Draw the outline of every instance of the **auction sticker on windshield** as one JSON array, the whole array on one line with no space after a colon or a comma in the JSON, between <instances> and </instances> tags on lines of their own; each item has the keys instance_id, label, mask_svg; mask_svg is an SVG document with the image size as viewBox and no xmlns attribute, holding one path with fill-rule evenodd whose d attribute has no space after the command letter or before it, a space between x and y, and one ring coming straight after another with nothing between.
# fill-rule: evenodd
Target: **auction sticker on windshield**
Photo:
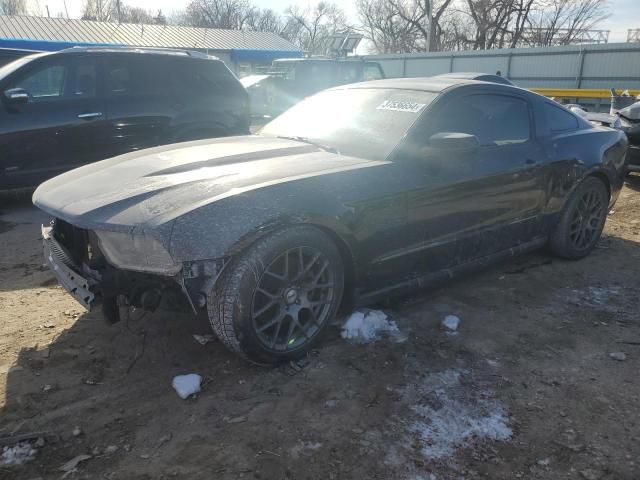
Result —
<instances>
[{"instance_id":1,"label":"auction sticker on windshield","mask_svg":"<svg viewBox=\"0 0 640 480\"><path fill-rule=\"evenodd\" d=\"M405 101L386 100L380 105L375 109L382 110L387 110L400 111L414 113L418 113L426 104L422 103L418 103Z\"/></svg>"}]
</instances>

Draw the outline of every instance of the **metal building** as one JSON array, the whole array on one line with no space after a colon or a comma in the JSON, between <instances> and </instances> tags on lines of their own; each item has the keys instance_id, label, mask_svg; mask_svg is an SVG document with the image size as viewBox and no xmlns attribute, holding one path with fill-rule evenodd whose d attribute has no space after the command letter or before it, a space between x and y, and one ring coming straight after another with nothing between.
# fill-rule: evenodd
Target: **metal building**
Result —
<instances>
[{"instance_id":1,"label":"metal building","mask_svg":"<svg viewBox=\"0 0 640 480\"><path fill-rule=\"evenodd\" d=\"M58 18L23 16L8 16L0 15L0 48L7 48L54 51L74 46L117 45L188 49L200 51L219 57L235 72L241 74L259 70L261 66L269 65L274 58L301 57L302 53L295 45L271 32L242 31L162 25L151 25L114 23Z\"/></svg>"}]
</instances>

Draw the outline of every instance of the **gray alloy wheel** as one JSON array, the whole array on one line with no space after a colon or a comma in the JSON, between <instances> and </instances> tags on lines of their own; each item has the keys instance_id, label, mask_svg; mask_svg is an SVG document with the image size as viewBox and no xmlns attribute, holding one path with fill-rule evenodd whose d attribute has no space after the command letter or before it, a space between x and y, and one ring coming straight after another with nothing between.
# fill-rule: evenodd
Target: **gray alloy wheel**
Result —
<instances>
[{"instance_id":1,"label":"gray alloy wheel","mask_svg":"<svg viewBox=\"0 0 640 480\"><path fill-rule=\"evenodd\" d=\"M335 295L335 275L333 269L329 268L330 262L320 250L306 245L284 251L264 271L255 290L252 305L251 315L254 329L260 341L269 349L283 352L295 350L314 337L327 321Z\"/></svg>"},{"instance_id":2,"label":"gray alloy wheel","mask_svg":"<svg viewBox=\"0 0 640 480\"><path fill-rule=\"evenodd\" d=\"M323 231L311 226L294 226L270 235L258 241L229 265L208 298L208 313L213 330L228 348L258 364L272 364L295 359L306 353L316 344L325 328L336 313L342 297L344 278L344 273L341 256L333 241Z\"/></svg>"},{"instance_id":3,"label":"gray alloy wheel","mask_svg":"<svg viewBox=\"0 0 640 480\"><path fill-rule=\"evenodd\" d=\"M570 259L580 259L589 254L599 239L605 224L608 209L609 199L608 191L602 180L594 177L588 177L578 186L567 203L550 241L551 249L556 255Z\"/></svg>"}]
</instances>

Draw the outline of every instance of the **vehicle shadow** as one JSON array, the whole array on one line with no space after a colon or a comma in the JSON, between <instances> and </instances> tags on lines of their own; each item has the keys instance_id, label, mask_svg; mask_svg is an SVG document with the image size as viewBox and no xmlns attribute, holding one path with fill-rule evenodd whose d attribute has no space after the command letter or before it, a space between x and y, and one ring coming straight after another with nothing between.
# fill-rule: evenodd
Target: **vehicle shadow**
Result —
<instances>
[{"instance_id":1,"label":"vehicle shadow","mask_svg":"<svg viewBox=\"0 0 640 480\"><path fill-rule=\"evenodd\" d=\"M632 173L626 177L625 181L625 185L629 188L637 192L640 192L640 174Z\"/></svg>"},{"instance_id":2,"label":"vehicle shadow","mask_svg":"<svg viewBox=\"0 0 640 480\"><path fill-rule=\"evenodd\" d=\"M49 216L35 208L31 203L30 196L16 196L5 194L0 199L0 260L0 292L4 292L34 288L55 284L53 276L44 265L41 238L41 225L49 222Z\"/></svg>"}]
</instances>

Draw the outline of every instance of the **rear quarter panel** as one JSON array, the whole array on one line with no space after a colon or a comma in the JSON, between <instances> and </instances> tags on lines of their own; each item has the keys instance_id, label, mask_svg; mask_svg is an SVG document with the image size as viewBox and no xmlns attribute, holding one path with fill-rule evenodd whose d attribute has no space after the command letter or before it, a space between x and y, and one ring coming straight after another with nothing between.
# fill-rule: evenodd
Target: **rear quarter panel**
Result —
<instances>
[{"instance_id":1,"label":"rear quarter panel","mask_svg":"<svg viewBox=\"0 0 640 480\"><path fill-rule=\"evenodd\" d=\"M590 175L599 175L606 181L610 194L611 205L615 202L623 185L626 166L626 160L627 140L622 132L604 127L594 127L578 130L573 132L551 135L543 142L547 156L550 162L548 185L549 193L549 200L547 204L547 213L559 213L571 194L584 178Z\"/></svg>"}]
</instances>

